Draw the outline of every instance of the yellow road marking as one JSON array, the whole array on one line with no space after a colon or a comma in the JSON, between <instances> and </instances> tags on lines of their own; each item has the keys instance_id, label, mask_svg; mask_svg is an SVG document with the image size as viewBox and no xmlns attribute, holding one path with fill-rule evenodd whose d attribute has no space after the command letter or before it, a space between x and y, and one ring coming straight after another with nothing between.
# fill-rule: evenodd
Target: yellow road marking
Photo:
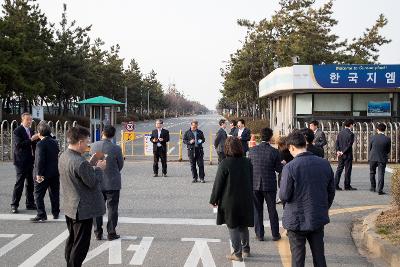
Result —
<instances>
[{"instance_id":1,"label":"yellow road marking","mask_svg":"<svg viewBox=\"0 0 400 267\"><path fill-rule=\"evenodd\" d=\"M291 257L290 247L288 238L286 234L288 232L285 230L283 231L281 240L277 241L276 244L281 260L282 264L283 267L288 267L292 266ZM374 209L380 209L389 207L389 205L372 205L368 206L363 206L346 208L334 209L329 211L329 215L335 215L345 213L349 213L367 210Z\"/></svg>"}]
</instances>

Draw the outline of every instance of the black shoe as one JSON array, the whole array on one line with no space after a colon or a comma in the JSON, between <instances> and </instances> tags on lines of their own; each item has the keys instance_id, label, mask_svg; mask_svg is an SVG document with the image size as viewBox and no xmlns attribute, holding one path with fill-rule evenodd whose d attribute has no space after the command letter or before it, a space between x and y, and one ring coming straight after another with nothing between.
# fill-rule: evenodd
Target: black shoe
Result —
<instances>
[{"instance_id":1,"label":"black shoe","mask_svg":"<svg viewBox=\"0 0 400 267\"><path fill-rule=\"evenodd\" d=\"M192 183L197 183L197 179L194 178L192 181Z\"/></svg>"},{"instance_id":2,"label":"black shoe","mask_svg":"<svg viewBox=\"0 0 400 267\"><path fill-rule=\"evenodd\" d=\"M205 180L204 179L200 179L201 184L202 183L205 183Z\"/></svg>"},{"instance_id":3,"label":"black shoe","mask_svg":"<svg viewBox=\"0 0 400 267\"><path fill-rule=\"evenodd\" d=\"M336 191L342 191L343 189L341 187L337 186L336 189Z\"/></svg>"},{"instance_id":4,"label":"black shoe","mask_svg":"<svg viewBox=\"0 0 400 267\"><path fill-rule=\"evenodd\" d=\"M39 217L41 216L37 216L35 217L30 219L30 221L36 223L45 222L47 220L47 216Z\"/></svg>"},{"instance_id":5,"label":"black shoe","mask_svg":"<svg viewBox=\"0 0 400 267\"><path fill-rule=\"evenodd\" d=\"M167 174L163 174L163 177L168 177Z\"/></svg>"},{"instance_id":6,"label":"black shoe","mask_svg":"<svg viewBox=\"0 0 400 267\"><path fill-rule=\"evenodd\" d=\"M109 241L117 239L121 238L120 237L120 235L116 234L108 234L107 238Z\"/></svg>"},{"instance_id":7,"label":"black shoe","mask_svg":"<svg viewBox=\"0 0 400 267\"><path fill-rule=\"evenodd\" d=\"M153 177L158 177L158 174L154 174Z\"/></svg>"},{"instance_id":8,"label":"black shoe","mask_svg":"<svg viewBox=\"0 0 400 267\"><path fill-rule=\"evenodd\" d=\"M11 207L11 209L10 213L17 214L18 212L18 208L16 207Z\"/></svg>"},{"instance_id":9,"label":"black shoe","mask_svg":"<svg viewBox=\"0 0 400 267\"><path fill-rule=\"evenodd\" d=\"M370 190L372 192L376 192L376 189L371 187Z\"/></svg>"},{"instance_id":10,"label":"black shoe","mask_svg":"<svg viewBox=\"0 0 400 267\"><path fill-rule=\"evenodd\" d=\"M272 238L273 241L277 241L281 239L281 235L279 233L279 235Z\"/></svg>"},{"instance_id":11,"label":"black shoe","mask_svg":"<svg viewBox=\"0 0 400 267\"><path fill-rule=\"evenodd\" d=\"M351 187L346 187L345 190L348 191L354 191L358 189L356 188L349 186Z\"/></svg>"},{"instance_id":12,"label":"black shoe","mask_svg":"<svg viewBox=\"0 0 400 267\"><path fill-rule=\"evenodd\" d=\"M382 191L380 191L379 190L378 195L385 195L386 193Z\"/></svg>"},{"instance_id":13,"label":"black shoe","mask_svg":"<svg viewBox=\"0 0 400 267\"><path fill-rule=\"evenodd\" d=\"M57 214L55 215L53 215L53 219L55 220L59 219L59 215Z\"/></svg>"},{"instance_id":14,"label":"black shoe","mask_svg":"<svg viewBox=\"0 0 400 267\"><path fill-rule=\"evenodd\" d=\"M37 209L36 205L27 205L26 208L28 210L37 210Z\"/></svg>"},{"instance_id":15,"label":"black shoe","mask_svg":"<svg viewBox=\"0 0 400 267\"><path fill-rule=\"evenodd\" d=\"M256 239L259 241L264 241L264 237L260 237L256 236Z\"/></svg>"}]
</instances>

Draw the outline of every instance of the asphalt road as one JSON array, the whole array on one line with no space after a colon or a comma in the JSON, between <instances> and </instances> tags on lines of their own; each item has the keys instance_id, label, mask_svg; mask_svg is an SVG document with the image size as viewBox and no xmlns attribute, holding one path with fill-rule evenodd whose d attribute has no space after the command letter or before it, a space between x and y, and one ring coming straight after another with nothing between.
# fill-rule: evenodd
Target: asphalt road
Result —
<instances>
[{"instance_id":1,"label":"asphalt road","mask_svg":"<svg viewBox=\"0 0 400 267\"><path fill-rule=\"evenodd\" d=\"M191 184L190 166L188 162L168 162L168 177L152 178L152 165L151 160L127 161L123 171L123 182L120 200L118 233L122 235L123 239L112 241L95 241L92 236L91 247L84 266L191 266L290 266L290 255L287 239L282 228L283 239L278 242L271 241L270 231L266 228L266 242L255 241L254 229L250 228L250 243L252 256L243 263L230 263L224 258L230 251L228 232L225 226L215 226L216 216L208 203L217 166L206 164L206 184ZM28 219L34 216L34 212L25 210L23 203L25 199L23 195L20 205L20 214L15 215L9 214L10 203L13 185L15 181L15 172L12 163L0 163L0 266L65 266L63 254L66 231L66 224L62 219L39 224L30 223ZM331 211L331 223L325 227L325 247L328 266L374 266L359 254L350 234L352 222L377 208L390 203L390 195L381 196L368 191L369 187L368 169L366 165L356 165L353 169L353 186L360 190L351 192L337 192ZM217 129L218 116L199 116L200 128L207 130ZM174 130L188 128L191 118L165 120L166 124ZM137 124L137 129L151 129L154 122ZM312 266L311 252L307 251L306 266ZM279 205L278 212L281 218L283 208ZM46 195L46 207L49 212L50 206ZM388 181L384 190L388 192ZM385 180L389 181L389 174Z\"/></svg>"}]
</instances>

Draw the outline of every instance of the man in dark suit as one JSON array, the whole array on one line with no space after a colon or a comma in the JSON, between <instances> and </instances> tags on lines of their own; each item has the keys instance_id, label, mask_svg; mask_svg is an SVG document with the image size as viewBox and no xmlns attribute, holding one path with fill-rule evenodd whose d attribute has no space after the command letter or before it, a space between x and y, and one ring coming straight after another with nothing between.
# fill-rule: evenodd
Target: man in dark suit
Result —
<instances>
[{"instance_id":1,"label":"man in dark suit","mask_svg":"<svg viewBox=\"0 0 400 267\"><path fill-rule=\"evenodd\" d=\"M183 143L187 145L188 152L188 156L190 160L192 176L193 178L192 183L196 183L198 180L198 176L201 183L205 183L204 176L205 178L204 167L204 153L202 144L205 142L205 138L203 132L198 129L198 121L191 121L191 128L185 132L183 139ZM196 163L199 169L199 176L197 172Z\"/></svg>"},{"instance_id":2,"label":"man in dark suit","mask_svg":"<svg viewBox=\"0 0 400 267\"><path fill-rule=\"evenodd\" d=\"M312 254L314 266L323 267L327 266L324 251L324 226L330 222L328 212L333 202L335 194L335 189L333 172L329 162L312 154L311 152L306 151L306 142L302 133L298 131L295 131L288 136L287 141L290 153L294 156L293 160L284 166L282 173L282 177L279 197L285 205L282 222L283 226L287 230L290 246L292 258L292 266L304 266L306 251L305 244L308 239Z\"/></svg>"},{"instance_id":3,"label":"man in dark suit","mask_svg":"<svg viewBox=\"0 0 400 267\"><path fill-rule=\"evenodd\" d=\"M324 133L319 127L319 122L315 120L310 122L309 127L314 133L314 139L312 143L317 147L318 147L323 149L324 147L327 143L326 137Z\"/></svg>"},{"instance_id":4,"label":"man in dark suit","mask_svg":"<svg viewBox=\"0 0 400 267\"><path fill-rule=\"evenodd\" d=\"M319 157L323 158L324 156L324 151L322 148L315 145L313 145L314 136L314 132L310 129L309 128L305 128L300 131L303 133L306 140L307 145L306 149L310 152Z\"/></svg>"},{"instance_id":5,"label":"man in dark suit","mask_svg":"<svg viewBox=\"0 0 400 267\"><path fill-rule=\"evenodd\" d=\"M107 161L102 179L101 186L101 190L106 203L108 212L107 233L107 239L110 240L118 239L120 236L116 233L116 229L118 221L118 209L121 186L121 173L124 163L121 147L113 143L112 140L115 135L116 129L110 125L106 125L103 130L102 135L102 140L96 142L91 145L90 154L94 155L97 152L105 153L104 154ZM102 240L103 228L102 230L103 222L103 216L97 216L94 221L94 230L96 240Z\"/></svg>"},{"instance_id":6,"label":"man in dark suit","mask_svg":"<svg viewBox=\"0 0 400 267\"><path fill-rule=\"evenodd\" d=\"M358 190L351 186L351 175L352 169L353 151L352 147L354 142L354 134L352 131L354 124L354 120L349 119L344 122L345 128L339 133L336 142L336 148L338 159L338 166L335 175L335 182L336 190L343 190L339 185L342 172L345 167L345 173L344 190Z\"/></svg>"},{"instance_id":7,"label":"man in dark suit","mask_svg":"<svg viewBox=\"0 0 400 267\"><path fill-rule=\"evenodd\" d=\"M51 205L52 214L54 219L58 219L60 210L59 208L60 184L58 165L58 161L59 149L57 141L51 137L51 128L45 121L41 121L37 127L38 134L41 141L38 142L36 146L34 170L34 192L37 209L37 216L31 219L32 222L42 222L47 220L47 216L45 208L44 199L47 189L49 189L49 194Z\"/></svg>"},{"instance_id":8,"label":"man in dark suit","mask_svg":"<svg viewBox=\"0 0 400 267\"><path fill-rule=\"evenodd\" d=\"M61 155L59 159L59 165L60 179L62 187L64 200L63 203L67 226L69 235L66 241L65 250L65 259L68 266L81 266L86 256L90 246L91 234L93 223L93 218L104 215L105 211L104 199L100 189L102 180L103 172L106 167L106 160L96 159L94 155L89 162L82 156L86 151L88 146L90 135L89 131L85 128L79 127L71 127L67 132L68 147Z\"/></svg>"},{"instance_id":9,"label":"man in dark suit","mask_svg":"<svg viewBox=\"0 0 400 267\"><path fill-rule=\"evenodd\" d=\"M272 235L272 239L275 241L279 240L281 236L279 232L279 220L276 208L276 203L277 183L276 172L280 173L282 170L282 166L279 151L271 146L269 143L273 135L273 131L269 128L264 128L261 132L261 137L262 143L250 149L249 154L249 158L253 166L253 193L254 213L255 231L257 239L260 241L264 240L263 210L264 200L267 204L268 211Z\"/></svg>"},{"instance_id":10,"label":"man in dark suit","mask_svg":"<svg viewBox=\"0 0 400 267\"><path fill-rule=\"evenodd\" d=\"M218 131L216 135L216 137L214 141L214 146L217 152L218 156L218 164L225 158L224 147L225 142L227 138L227 135L225 130L226 126L226 120L222 119L219 122L220 129Z\"/></svg>"},{"instance_id":11,"label":"man in dark suit","mask_svg":"<svg viewBox=\"0 0 400 267\"><path fill-rule=\"evenodd\" d=\"M237 125L238 127L233 136L234 136L240 139L242 144L243 149L245 156L249 149L248 142L250 141L251 137L251 131L247 128L245 126L245 122L243 119L239 119Z\"/></svg>"},{"instance_id":12,"label":"man in dark suit","mask_svg":"<svg viewBox=\"0 0 400 267\"><path fill-rule=\"evenodd\" d=\"M386 124L380 123L377 127L377 134L371 137L369 145L369 154L370 176L371 186L370 191L375 192L376 188L376 178L375 180L376 169L378 166L378 194L382 195L386 193L383 191L384 183L384 177L386 165L388 161L388 155L391 149L391 139L384 134L386 128Z\"/></svg>"},{"instance_id":13,"label":"man in dark suit","mask_svg":"<svg viewBox=\"0 0 400 267\"><path fill-rule=\"evenodd\" d=\"M11 205L11 213L17 213L25 182L26 208L29 210L36 210L36 206L34 202L34 197L33 193L34 189L33 172L34 157L35 151L36 143L39 138L39 136L30 128L32 123L32 116L28 113L23 113L21 116L22 121L21 125L16 128L13 133L14 137L14 154L13 160L16 171L16 182L14 187Z\"/></svg>"},{"instance_id":14,"label":"man in dark suit","mask_svg":"<svg viewBox=\"0 0 400 267\"><path fill-rule=\"evenodd\" d=\"M162 173L164 177L167 177L167 142L169 142L169 131L163 128L163 121L160 119L156 121L156 129L152 131L152 134L150 139L153 144L153 150L154 160L153 167L154 177L158 177L158 168L159 170L158 164L160 157L161 159L162 169Z\"/></svg>"},{"instance_id":15,"label":"man in dark suit","mask_svg":"<svg viewBox=\"0 0 400 267\"><path fill-rule=\"evenodd\" d=\"M229 136L234 136L236 131L237 131L237 122L236 120L231 120L230 123L231 130L230 128Z\"/></svg>"}]
</instances>

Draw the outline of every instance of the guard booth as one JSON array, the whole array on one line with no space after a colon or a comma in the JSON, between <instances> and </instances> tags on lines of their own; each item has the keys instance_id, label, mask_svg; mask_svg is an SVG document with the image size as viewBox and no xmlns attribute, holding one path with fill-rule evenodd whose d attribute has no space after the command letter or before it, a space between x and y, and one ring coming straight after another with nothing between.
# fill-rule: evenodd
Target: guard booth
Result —
<instances>
[{"instance_id":1,"label":"guard booth","mask_svg":"<svg viewBox=\"0 0 400 267\"><path fill-rule=\"evenodd\" d=\"M277 133L287 135L290 130L314 119L331 123L341 122L348 118L352 118L359 122L398 122L400 117L399 99L400 85L400 65L296 65L289 67L285 67L276 69L259 82L260 97L269 97L269 110L270 127Z\"/></svg>"},{"instance_id":2,"label":"guard booth","mask_svg":"<svg viewBox=\"0 0 400 267\"><path fill-rule=\"evenodd\" d=\"M90 98L79 102L77 104L88 105L90 110L90 126L91 142L99 141L101 138L101 133L105 125L110 125L114 126L116 123L116 114L117 110L116 107L125 104L118 101L102 96L96 96L98 97Z\"/></svg>"}]
</instances>

